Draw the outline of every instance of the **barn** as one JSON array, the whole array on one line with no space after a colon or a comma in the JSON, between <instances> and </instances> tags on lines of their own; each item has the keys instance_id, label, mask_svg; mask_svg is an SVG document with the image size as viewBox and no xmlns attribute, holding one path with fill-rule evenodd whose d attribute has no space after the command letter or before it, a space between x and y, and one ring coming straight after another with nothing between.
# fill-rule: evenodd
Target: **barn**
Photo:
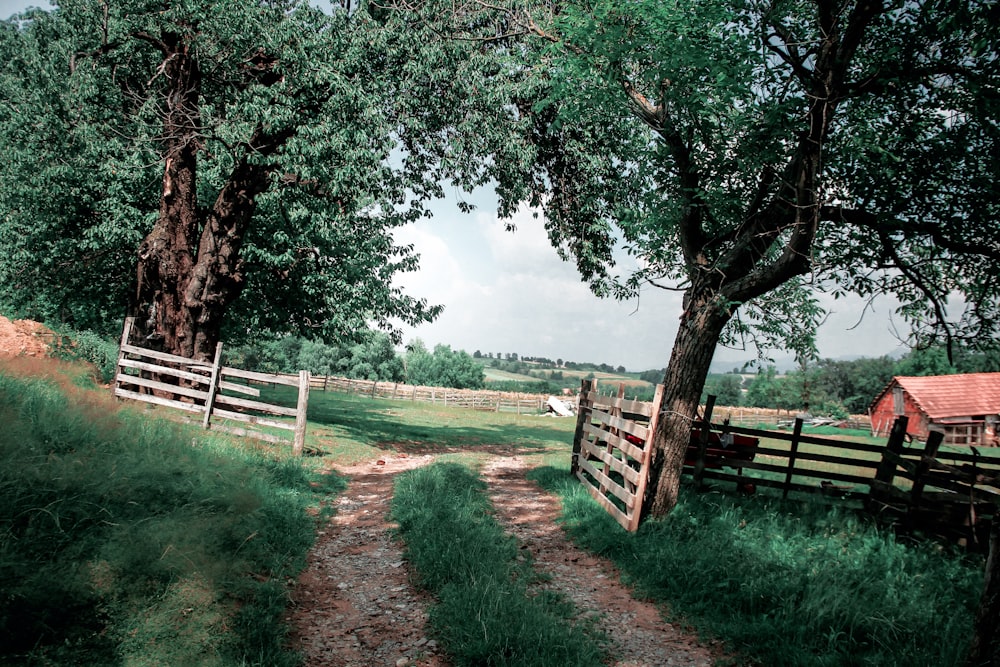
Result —
<instances>
[{"instance_id":1,"label":"barn","mask_svg":"<svg viewBox=\"0 0 1000 667\"><path fill-rule=\"evenodd\" d=\"M1000 373L975 373L969 374L917 377L896 376L875 399L869 409L873 434L886 436L898 415L906 415L909 419L907 432L916 438L925 439L929 430L943 430L946 444L981 446L997 446L997 436L1000 419Z\"/></svg>"}]
</instances>

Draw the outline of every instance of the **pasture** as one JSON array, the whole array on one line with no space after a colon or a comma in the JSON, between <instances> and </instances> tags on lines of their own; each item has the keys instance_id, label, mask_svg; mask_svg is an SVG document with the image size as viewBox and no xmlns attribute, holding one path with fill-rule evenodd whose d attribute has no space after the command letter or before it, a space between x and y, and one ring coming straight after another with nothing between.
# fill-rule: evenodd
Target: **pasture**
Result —
<instances>
[{"instance_id":1,"label":"pasture","mask_svg":"<svg viewBox=\"0 0 1000 667\"><path fill-rule=\"evenodd\" d=\"M707 641L720 643L739 665L960 665L963 661L982 584L983 561L937 543L903 540L843 507L684 489L681 504L667 519L646 522L635 535L624 532L567 474L575 420L492 412L320 392L311 394L305 458L293 461L285 449L219 435L167 421L165 410L116 405L76 370L46 365L41 371L9 367L3 372L0 408L10 426L1 441L6 462L0 482L4 521L0 535L0 566L5 584L0 610L1 663L49 664L162 664L293 665L297 660L285 644L282 612L287 589L345 481L328 468L395 455L432 456L436 463L456 464L473 476L490 457L518 455L536 469L531 475L563 500L563 526L578 544L613 561L638 595L662 605L665 621L693 628ZM405 491L408 546L444 540L442 522L427 520L446 497L435 484L416 484ZM571 636L575 621L571 611L553 617L553 636ZM263 392L271 399L294 403L293 392L280 388ZM432 631L440 638L465 636L441 625ZM462 614L440 612L436 618L459 622ZM470 539L497 540L475 528ZM422 566L414 555L412 565L419 580ZM6 641L17 633L32 640Z\"/></svg>"}]
</instances>

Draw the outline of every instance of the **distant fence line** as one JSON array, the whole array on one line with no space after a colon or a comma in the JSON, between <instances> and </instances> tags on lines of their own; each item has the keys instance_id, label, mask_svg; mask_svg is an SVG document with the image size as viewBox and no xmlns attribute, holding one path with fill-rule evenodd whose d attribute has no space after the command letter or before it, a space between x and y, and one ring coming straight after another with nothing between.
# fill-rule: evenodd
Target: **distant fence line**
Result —
<instances>
[{"instance_id":1,"label":"distant fence line","mask_svg":"<svg viewBox=\"0 0 1000 667\"><path fill-rule=\"evenodd\" d=\"M544 412L550 394L536 394L487 390L458 389L439 387L421 386L385 381L362 380L333 376L311 375L310 386L312 390L332 391L385 399L416 401L493 412L516 412L521 413ZM577 399L566 397L571 404ZM287 374L279 374L279 377L293 377Z\"/></svg>"},{"instance_id":2,"label":"distant fence line","mask_svg":"<svg viewBox=\"0 0 1000 667\"><path fill-rule=\"evenodd\" d=\"M379 398L435 403L486 411L503 412L546 412L548 399L554 395L572 406L578 406L579 395L569 396L549 393L541 394L480 389L458 389L417 385L384 381L363 380L334 376L311 375L310 385L313 390L334 391ZM797 413L791 410L745 407L715 406L717 418L728 419L732 425L771 425L792 428ZM870 429L870 420L864 415L852 415L849 419L835 420L836 425L856 429ZM295 377L289 374L277 374L283 377Z\"/></svg>"},{"instance_id":3,"label":"distant fence line","mask_svg":"<svg viewBox=\"0 0 1000 667\"><path fill-rule=\"evenodd\" d=\"M152 404L203 415L202 427L277 443L287 443L289 438L283 438L261 431L258 427L268 427L291 432L293 454L302 455L306 432L308 395L310 386L309 371L302 371L297 375L274 375L221 366L222 342L218 343L214 362L200 361L140 347L130 343L134 317L126 320L121 339L113 390L116 397ZM247 384L252 382L288 385L298 389L298 400L295 408L270 404L258 399L261 391ZM245 428L211 422L213 417L247 424ZM294 417L294 423L274 417Z\"/></svg>"}]
</instances>

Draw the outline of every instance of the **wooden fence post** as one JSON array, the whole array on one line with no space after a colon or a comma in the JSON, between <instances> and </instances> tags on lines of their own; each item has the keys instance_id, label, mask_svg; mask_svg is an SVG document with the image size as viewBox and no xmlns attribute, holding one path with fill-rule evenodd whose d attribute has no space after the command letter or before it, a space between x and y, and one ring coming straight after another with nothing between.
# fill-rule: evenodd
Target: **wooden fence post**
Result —
<instances>
[{"instance_id":1,"label":"wooden fence post","mask_svg":"<svg viewBox=\"0 0 1000 667\"><path fill-rule=\"evenodd\" d=\"M921 497L926 483L926 476L930 469L930 460L936 457L944 436L943 432L935 430L929 432L922 457L916 468L911 493L910 508L911 512L916 511L921 501Z\"/></svg>"},{"instance_id":2,"label":"wooden fence post","mask_svg":"<svg viewBox=\"0 0 1000 667\"><path fill-rule=\"evenodd\" d=\"M113 394L118 386L118 376L121 370L121 364L125 354L123 347L129 344L132 329L134 325L134 317L126 317L124 323L120 343L119 351L113 380L111 384Z\"/></svg>"},{"instance_id":3,"label":"wooden fence post","mask_svg":"<svg viewBox=\"0 0 1000 667\"><path fill-rule=\"evenodd\" d=\"M803 419L797 417L794 424L793 437L791 443L789 459L784 486L782 495L783 499L787 498L789 492L796 461L798 445L803 425Z\"/></svg>"},{"instance_id":4,"label":"wooden fence post","mask_svg":"<svg viewBox=\"0 0 1000 667\"><path fill-rule=\"evenodd\" d=\"M880 496L883 492L883 487L891 485L895 475L898 458L903 449L908 423L908 416L902 415L897 417L892 427L886 447L874 477L866 505L869 512L876 513L877 509L876 505Z\"/></svg>"},{"instance_id":5,"label":"wooden fence post","mask_svg":"<svg viewBox=\"0 0 1000 667\"><path fill-rule=\"evenodd\" d=\"M618 391L616 395L617 402L608 413L614 418L621 418L622 414L621 403L624 397L625 387L624 383L620 383ZM609 438L605 451L609 457L613 455L615 447ZM611 473L611 467L609 463L604 463L603 470L603 474L607 476ZM620 436L620 430L616 427L611 427L608 431L610 435ZM602 484L599 489L602 494L606 493L607 488Z\"/></svg>"},{"instance_id":6,"label":"wooden fence post","mask_svg":"<svg viewBox=\"0 0 1000 667\"><path fill-rule=\"evenodd\" d=\"M701 487L702 480L705 467L705 460L711 427L711 419L716 397L710 394L706 399L704 415L701 425L701 430L699 439L698 452L693 475L697 487Z\"/></svg>"},{"instance_id":7,"label":"wooden fence post","mask_svg":"<svg viewBox=\"0 0 1000 667\"><path fill-rule=\"evenodd\" d=\"M293 455L297 456L301 456L303 451L306 431L308 397L309 393L310 375L308 370L299 370L299 377L298 396L293 448Z\"/></svg>"},{"instance_id":8,"label":"wooden fence post","mask_svg":"<svg viewBox=\"0 0 1000 667\"><path fill-rule=\"evenodd\" d=\"M590 412L589 408L590 402L587 396L589 391L596 391L596 380L592 380L582 379L581 385L579 401L577 425L574 434L570 474L575 476L579 469L579 458L582 446L582 439L584 435L584 425L589 418Z\"/></svg>"},{"instance_id":9,"label":"wooden fence post","mask_svg":"<svg viewBox=\"0 0 1000 667\"><path fill-rule=\"evenodd\" d=\"M214 358L209 386L204 408L203 429L209 429L210 425L210 421L216 395L218 390L221 365L222 344L220 340L217 344Z\"/></svg>"},{"instance_id":10,"label":"wooden fence post","mask_svg":"<svg viewBox=\"0 0 1000 667\"><path fill-rule=\"evenodd\" d=\"M642 516L642 511L645 505L644 497L649 475L649 465L662 405L664 390L664 384L657 384L652 404L650 420L647 429L647 436L643 446L642 458L640 462L640 475L634 491L636 503L626 529L633 532L638 529Z\"/></svg>"}]
</instances>

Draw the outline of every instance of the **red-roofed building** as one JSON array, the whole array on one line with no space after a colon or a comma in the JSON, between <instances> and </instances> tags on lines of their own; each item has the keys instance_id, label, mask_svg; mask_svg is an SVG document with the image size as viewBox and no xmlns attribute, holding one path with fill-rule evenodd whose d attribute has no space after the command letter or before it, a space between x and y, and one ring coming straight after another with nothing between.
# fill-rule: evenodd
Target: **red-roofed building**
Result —
<instances>
[{"instance_id":1,"label":"red-roofed building","mask_svg":"<svg viewBox=\"0 0 1000 667\"><path fill-rule=\"evenodd\" d=\"M907 432L917 438L924 439L932 428L944 430L946 444L996 446L998 425L1000 421L1000 373L976 373L970 374L919 377L896 376L872 403L869 409L873 432L877 435L887 434L898 415L905 415L909 418Z\"/></svg>"}]
</instances>

